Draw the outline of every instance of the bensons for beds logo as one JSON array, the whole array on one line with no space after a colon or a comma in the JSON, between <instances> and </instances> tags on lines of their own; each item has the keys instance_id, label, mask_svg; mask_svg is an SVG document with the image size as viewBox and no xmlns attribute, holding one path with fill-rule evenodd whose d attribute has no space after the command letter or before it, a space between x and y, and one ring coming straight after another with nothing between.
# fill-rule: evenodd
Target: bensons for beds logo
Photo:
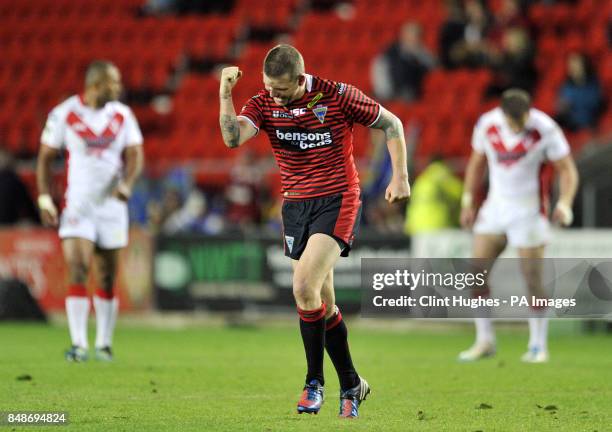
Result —
<instances>
[{"instance_id":1,"label":"bensons for beds logo","mask_svg":"<svg viewBox=\"0 0 612 432\"><path fill-rule=\"evenodd\" d=\"M330 145L333 143L332 133L330 128L305 129L303 128L277 128L275 132L276 136L282 147L288 150L297 151L305 151Z\"/></svg>"}]
</instances>

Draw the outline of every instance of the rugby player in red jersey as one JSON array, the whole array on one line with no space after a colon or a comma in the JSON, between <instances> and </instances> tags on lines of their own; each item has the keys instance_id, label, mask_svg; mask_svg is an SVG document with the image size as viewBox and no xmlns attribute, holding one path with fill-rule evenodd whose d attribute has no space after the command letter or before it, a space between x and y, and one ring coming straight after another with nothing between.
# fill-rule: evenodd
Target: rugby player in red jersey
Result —
<instances>
[{"instance_id":1,"label":"rugby player in red jersey","mask_svg":"<svg viewBox=\"0 0 612 432\"><path fill-rule=\"evenodd\" d=\"M391 203L408 198L410 194L408 179L406 149L402 123L398 118L352 85L333 81L306 74L302 55L291 45L279 45L267 52L263 67L263 89L251 98L236 116L231 92L243 73L236 67L227 67L222 72L220 87L220 127L226 147L235 148L255 136L262 128L268 136L280 170L283 198L282 214L285 255L293 260L293 292L297 307L307 363L306 384L297 406L298 413L319 413L323 399L323 357L326 348L337 372L340 382L340 417L358 417L358 406L370 391L367 382L356 373L348 347L346 326L336 305L333 284L333 268L339 257L348 255L359 223L361 208L359 180L353 157L353 124L384 130L393 168L393 174L384 196Z\"/></svg>"}]
</instances>

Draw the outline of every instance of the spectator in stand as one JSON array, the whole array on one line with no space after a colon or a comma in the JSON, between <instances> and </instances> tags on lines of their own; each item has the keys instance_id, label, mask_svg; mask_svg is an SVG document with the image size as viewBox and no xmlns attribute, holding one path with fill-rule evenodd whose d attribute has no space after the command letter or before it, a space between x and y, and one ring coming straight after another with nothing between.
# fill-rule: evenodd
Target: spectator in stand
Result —
<instances>
[{"instance_id":1,"label":"spectator in stand","mask_svg":"<svg viewBox=\"0 0 612 432\"><path fill-rule=\"evenodd\" d=\"M494 22L489 34L489 38L493 46L499 49L503 48L503 36L508 29L520 27L529 32L529 23L524 5L524 3L520 0L503 0L501 4L501 8L494 16Z\"/></svg>"},{"instance_id":2,"label":"spectator in stand","mask_svg":"<svg viewBox=\"0 0 612 432\"><path fill-rule=\"evenodd\" d=\"M177 12L182 15L191 14L227 14L234 6L236 0L204 0L206 1L198 0L175 0Z\"/></svg>"},{"instance_id":3,"label":"spectator in stand","mask_svg":"<svg viewBox=\"0 0 612 432\"><path fill-rule=\"evenodd\" d=\"M37 209L28 191L26 186L14 169L13 160L10 154L0 149L0 225L13 225L18 223L22 220L26 220L37 223L40 222Z\"/></svg>"},{"instance_id":4,"label":"spectator in stand","mask_svg":"<svg viewBox=\"0 0 612 432\"><path fill-rule=\"evenodd\" d=\"M206 209L206 202L202 193L195 188L183 199L180 192L177 188L170 186L164 192L161 203L158 203L153 201L149 203L149 219L151 232L155 234L161 233L168 235L184 232L191 232L197 230L199 221L202 219Z\"/></svg>"},{"instance_id":5,"label":"spectator in stand","mask_svg":"<svg viewBox=\"0 0 612 432\"><path fill-rule=\"evenodd\" d=\"M204 216L207 208L206 199L201 191L193 185L190 173L183 169L178 168L173 170L166 176L162 188L162 195L160 200L151 200L147 206L150 230L155 234L161 233L170 235L185 232L197 231Z\"/></svg>"},{"instance_id":6,"label":"spectator in stand","mask_svg":"<svg viewBox=\"0 0 612 432\"><path fill-rule=\"evenodd\" d=\"M454 33L456 39L453 41L447 36L449 40L444 41L445 33L450 28L457 32L456 24L449 25L449 23L445 24L442 31L442 41L447 45L443 48L448 50L448 59L450 67L480 67L486 65L488 61L489 43L487 39L491 26L492 21L491 16L483 0L466 0L464 4L464 13L465 21L463 22L461 38L457 38L458 33ZM453 16L451 19L456 20Z\"/></svg>"},{"instance_id":7,"label":"spectator in stand","mask_svg":"<svg viewBox=\"0 0 612 432\"><path fill-rule=\"evenodd\" d=\"M603 107L603 96L601 87L598 78L590 61L584 54L578 53L573 53L568 57L567 64L567 77L559 91L559 96L557 114L557 119L562 126L574 131L583 129L596 127L600 115Z\"/></svg>"},{"instance_id":8,"label":"spectator in stand","mask_svg":"<svg viewBox=\"0 0 612 432\"><path fill-rule=\"evenodd\" d=\"M147 15L154 15L158 16L167 14L174 13L176 8L176 0L147 0L141 8L141 14L146 16Z\"/></svg>"},{"instance_id":9,"label":"spectator in stand","mask_svg":"<svg viewBox=\"0 0 612 432\"><path fill-rule=\"evenodd\" d=\"M234 7L235 0L151 0L147 0L141 8L140 13L146 16L158 16L177 13L181 15L192 14L211 14L215 13L226 14Z\"/></svg>"},{"instance_id":10,"label":"spectator in stand","mask_svg":"<svg viewBox=\"0 0 612 432\"><path fill-rule=\"evenodd\" d=\"M410 102L418 98L420 94L422 81L427 72L434 67L436 62L434 57L431 53L423 44L421 26L415 22L407 22L402 26L398 40L389 46L386 51L377 57L373 63L372 72L372 82L376 97L383 100L400 99Z\"/></svg>"},{"instance_id":11,"label":"spectator in stand","mask_svg":"<svg viewBox=\"0 0 612 432\"><path fill-rule=\"evenodd\" d=\"M369 202L365 207L365 217L368 227L375 232L381 234L388 234L401 235L404 224L403 210L406 203L395 203L390 206L388 202L384 201L384 197L379 197Z\"/></svg>"},{"instance_id":12,"label":"spectator in stand","mask_svg":"<svg viewBox=\"0 0 612 432\"><path fill-rule=\"evenodd\" d=\"M419 176L414 180L412 197L407 207L404 231L407 235L411 235L459 227L459 220L463 187L461 179L455 175L450 166L438 155L434 155L431 162Z\"/></svg>"},{"instance_id":13,"label":"spectator in stand","mask_svg":"<svg viewBox=\"0 0 612 432\"><path fill-rule=\"evenodd\" d=\"M491 65L495 74L494 82L488 91L489 95L496 96L510 88L519 88L532 93L537 80L537 74L534 62L534 51L530 41L529 35L525 29L518 27L514 27L509 29L504 32L502 53L491 55Z\"/></svg>"},{"instance_id":14,"label":"spectator in stand","mask_svg":"<svg viewBox=\"0 0 612 432\"><path fill-rule=\"evenodd\" d=\"M283 200L272 196L269 196L262 206L262 229L265 231L276 234L282 232L282 206Z\"/></svg>"},{"instance_id":15,"label":"spectator in stand","mask_svg":"<svg viewBox=\"0 0 612 432\"><path fill-rule=\"evenodd\" d=\"M465 15L459 0L446 0L447 14L448 16L446 21L441 27L439 35L439 45L438 50L440 54L440 61L443 66L448 69L455 67L451 57L451 52L454 45L463 40L465 25Z\"/></svg>"},{"instance_id":16,"label":"spectator in stand","mask_svg":"<svg viewBox=\"0 0 612 432\"><path fill-rule=\"evenodd\" d=\"M231 172L229 183L225 190L225 196L227 203L226 217L232 227L237 227L244 231L252 230L260 223L262 218L260 204L261 204L262 192L260 186L262 184L263 176L262 166L251 151L246 150L239 155Z\"/></svg>"}]
</instances>

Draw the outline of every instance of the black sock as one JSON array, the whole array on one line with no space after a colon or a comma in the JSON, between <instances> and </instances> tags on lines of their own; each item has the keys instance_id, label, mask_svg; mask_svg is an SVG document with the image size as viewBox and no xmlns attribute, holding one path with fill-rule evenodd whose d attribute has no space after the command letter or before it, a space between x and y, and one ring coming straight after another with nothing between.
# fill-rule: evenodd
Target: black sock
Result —
<instances>
[{"instance_id":1,"label":"black sock","mask_svg":"<svg viewBox=\"0 0 612 432\"><path fill-rule=\"evenodd\" d=\"M326 321L325 343L325 347L333 363L338 375L341 389L346 390L354 387L359 384L359 377L352 362L348 342L348 332L339 309L336 308L336 313Z\"/></svg>"},{"instance_id":2,"label":"black sock","mask_svg":"<svg viewBox=\"0 0 612 432\"><path fill-rule=\"evenodd\" d=\"M322 386L324 384L323 369L323 363L325 347L325 318L326 308L324 303L319 309L307 311L298 308L298 312L300 316L300 330L304 345L307 362L307 367L306 384L312 380L317 379Z\"/></svg>"}]
</instances>

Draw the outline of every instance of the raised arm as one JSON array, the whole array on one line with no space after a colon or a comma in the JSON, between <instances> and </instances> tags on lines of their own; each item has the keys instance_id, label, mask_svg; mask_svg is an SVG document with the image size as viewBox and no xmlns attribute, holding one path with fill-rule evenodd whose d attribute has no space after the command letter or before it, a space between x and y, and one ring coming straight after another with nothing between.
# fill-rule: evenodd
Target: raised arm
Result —
<instances>
[{"instance_id":1,"label":"raised arm","mask_svg":"<svg viewBox=\"0 0 612 432\"><path fill-rule=\"evenodd\" d=\"M236 148L257 134L257 129L243 118L237 118L232 97L232 90L242 75L238 67L232 66L223 69L221 76L220 89L220 114L219 119L221 131L225 145L229 148Z\"/></svg>"},{"instance_id":2,"label":"raised arm","mask_svg":"<svg viewBox=\"0 0 612 432\"><path fill-rule=\"evenodd\" d=\"M38 194L37 202L40 213L41 219L44 225L54 227L58 225L58 212L50 194L51 174L51 164L58 154L58 150L47 145L41 144L37 160L36 171Z\"/></svg>"},{"instance_id":3,"label":"raised arm","mask_svg":"<svg viewBox=\"0 0 612 432\"><path fill-rule=\"evenodd\" d=\"M461 214L460 219L461 225L465 228L470 228L473 224L475 219L476 211L474 200L479 188L481 179L482 179L486 165L486 154L473 150L468 162L466 169L463 191L461 202Z\"/></svg>"},{"instance_id":4,"label":"raised arm","mask_svg":"<svg viewBox=\"0 0 612 432\"><path fill-rule=\"evenodd\" d=\"M408 180L406 143L402 124L398 117L381 106L379 119L370 127L384 131L386 138L387 146L392 162L392 178L385 192L385 199L390 203L407 199L410 195L410 188Z\"/></svg>"},{"instance_id":5,"label":"raised arm","mask_svg":"<svg viewBox=\"0 0 612 432\"><path fill-rule=\"evenodd\" d=\"M553 221L557 222L564 226L570 226L573 220L573 213L572 208L579 182L577 170L573 159L571 155L567 155L559 160L553 162L555 169L559 176L559 197L552 215Z\"/></svg>"}]
</instances>

